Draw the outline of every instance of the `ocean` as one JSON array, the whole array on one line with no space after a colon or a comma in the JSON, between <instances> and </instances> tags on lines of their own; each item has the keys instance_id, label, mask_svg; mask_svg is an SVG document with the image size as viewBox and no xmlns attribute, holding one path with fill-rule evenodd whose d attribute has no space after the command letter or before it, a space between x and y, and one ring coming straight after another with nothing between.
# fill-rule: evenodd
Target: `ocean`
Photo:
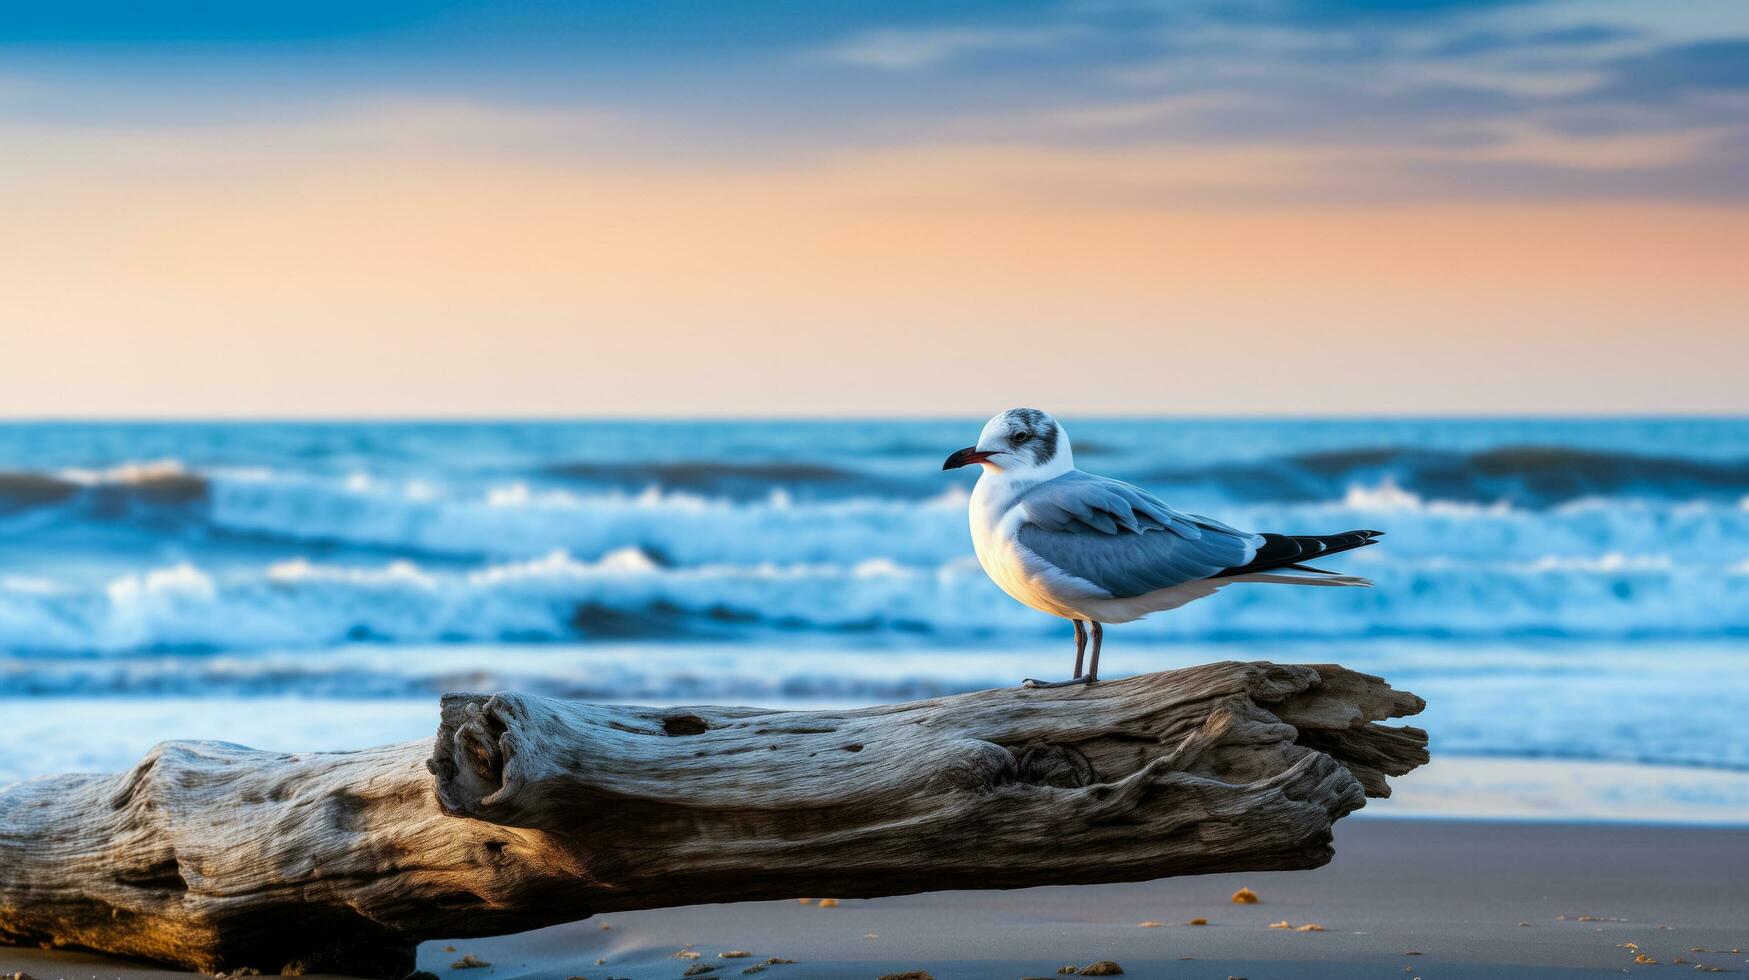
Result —
<instances>
[{"instance_id":1,"label":"ocean","mask_svg":"<svg viewBox=\"0 0 1749 980\"><path fill-rule=\"evenodd\" d=\"M666 703L853 704L920 697L1066 674L1073 658L1070 625L1014 604L985 578L972 555L964 509L975 472L941 472L942 458L975 440L982 419L955 420L435 422L23 422L0 425L0 738L0 783L56 771L121 769L163 737L215 738L277 749L340 748L431 734L439 692L512 688L560 697ZM1067 419L1079 466L1144 485L1177 507L1255 530L1307 533L1383 528L1384 542L1329 563L1377 582L1373 590L1237 586L1186 608L1108 630L1101 672L1110 677L1218 659L1338 661L1424 695L1434 756L1586 761L1749 772L1749 419L1220 420Z\"/></svg>"}]
</instances>

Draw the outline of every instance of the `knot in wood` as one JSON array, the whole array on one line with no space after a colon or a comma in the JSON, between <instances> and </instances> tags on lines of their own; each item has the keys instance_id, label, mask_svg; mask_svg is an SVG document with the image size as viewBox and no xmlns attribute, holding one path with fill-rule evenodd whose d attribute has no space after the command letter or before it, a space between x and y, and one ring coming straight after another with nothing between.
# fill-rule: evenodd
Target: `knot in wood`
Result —
<instances>
[{"instance_id":1,"label":"knot in wood","mask_svg":"<svg viewBox=\"0 0 1749 980\"><path fill-rule=\"evenodd\" d=\"M1024 783L1061 788L1078 788L1092 784L1097 779L1094 768L1084 755L1071 746L1034 742L1011 750L1017 761L1017 778Z\"/></svg>"}]
</instances>

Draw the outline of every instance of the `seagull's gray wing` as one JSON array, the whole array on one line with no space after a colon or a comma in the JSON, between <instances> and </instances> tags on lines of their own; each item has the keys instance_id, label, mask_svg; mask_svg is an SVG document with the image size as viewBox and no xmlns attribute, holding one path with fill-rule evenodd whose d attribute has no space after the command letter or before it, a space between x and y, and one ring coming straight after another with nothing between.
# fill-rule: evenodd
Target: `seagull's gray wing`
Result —
<instances>
[{"instance_id":1,"label":"seagull's gray wing","mask_svg":"<svg viewBox=\"0 0 1749 980\"><path fill-rule=\"evenodd\" d=\"M1177 512L1144 490L1122 482L1075 471L1027 490L1015 503L1023 512L1017 533L1020 543L1054 567L1091 583L1117 598L1126 598L1209 577L1225 569L1248 563L1264 539L1207 518Z\"/></svg>"}]
</instances>

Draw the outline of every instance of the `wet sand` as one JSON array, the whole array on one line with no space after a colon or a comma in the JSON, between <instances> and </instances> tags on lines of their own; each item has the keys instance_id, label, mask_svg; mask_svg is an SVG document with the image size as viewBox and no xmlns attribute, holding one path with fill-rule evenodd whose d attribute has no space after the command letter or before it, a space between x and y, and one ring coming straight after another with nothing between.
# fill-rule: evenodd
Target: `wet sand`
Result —
<instances>
[{"instance_id":1,"label":"wet sand","mask_svg":"<svg viewBox=\"0 0 1749 980\"><path fill-rule=\"evenodd\" d=\"M844 900L832 908L787 901L620 913L516 936L426 943L420 948L419 965L448 980L675 978L701 963L717 967L703 976L741 978L745 969L774 956L797 961L756 973L762 979L876 980L884 975L924 969L939 980L1058 976L1058 967L1113 960L1135 977L1279 980L1361 977L1477 978L1695 976L1697 966L1740 976L1749 966L1749 829L1639 825L1351 819L1338 825L1336 860L1312 872L1234 874L1133 884L995 892L950 892L875 900ZM83 954L0 949L0 972L23 970L40 980L139 979L187 976ZM1261 902L1236 906L1229 899L1240 886L1253 888ZM466 954L492 966L452 969ZM751 956L720 959L719 953L739 950ZM689 943L698 958L674 956Z\"/></svg>"}]
</instances>

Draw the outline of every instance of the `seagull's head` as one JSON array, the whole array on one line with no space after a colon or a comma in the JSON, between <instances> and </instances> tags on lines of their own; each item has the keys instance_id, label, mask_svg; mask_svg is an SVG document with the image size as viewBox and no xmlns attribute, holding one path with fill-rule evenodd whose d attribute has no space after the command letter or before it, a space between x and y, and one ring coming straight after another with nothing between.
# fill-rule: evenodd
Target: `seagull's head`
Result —
<instances>
[{"instance_id":1,"label":"seagull's head","mask_svg":"<svg viewBox=\"0 0 1749 980\"><path fill-rule=\"evenodd\" d=\"M984 427L976 445L954 452L944 463L943 470L954 469L975 463L983 466L987 472L994 471L1009 475L1045 479L1066 472L1074 467L1069 441L1061 425L1047 413L1031 408L1014 408L996 415Z\"/></svg>"}]
</instances>

